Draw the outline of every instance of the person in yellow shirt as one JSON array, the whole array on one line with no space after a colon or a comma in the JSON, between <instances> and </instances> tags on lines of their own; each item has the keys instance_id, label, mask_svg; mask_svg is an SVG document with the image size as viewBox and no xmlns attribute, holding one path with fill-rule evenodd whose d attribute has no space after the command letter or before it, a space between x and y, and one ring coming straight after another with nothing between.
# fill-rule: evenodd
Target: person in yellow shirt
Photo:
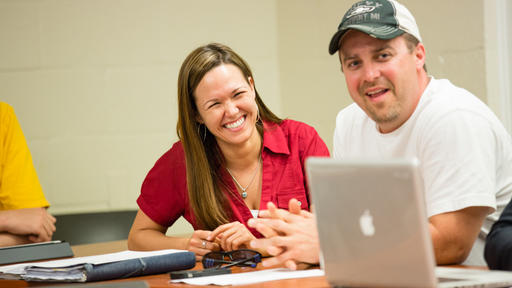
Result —
<instances>
[{"instance_id":1,"label":"person in yellow shirt","mask_svg":"<svg viewBox=\"0 0 512 288\"><path fill-rule=\"evenodd\" d=\"M0 247L37 242L49 241L54 233L56 219L45 210L49 205L42 191L24 135L12 107L6 103L0 102Z\"/></svg>"}]
</instances>

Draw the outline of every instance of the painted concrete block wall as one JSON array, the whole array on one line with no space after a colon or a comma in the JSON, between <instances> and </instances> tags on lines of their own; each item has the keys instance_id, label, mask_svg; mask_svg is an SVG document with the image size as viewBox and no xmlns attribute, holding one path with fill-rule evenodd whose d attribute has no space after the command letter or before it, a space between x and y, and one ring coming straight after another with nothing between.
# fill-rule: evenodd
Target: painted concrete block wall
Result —
<instances>
[{"instance_id":1,"label":"painted concrete block wall","mask_svg":"<svg viewBox=\"0 0 512 288\"><path fill-rule=\"evenodd\" d=\"M134 209L143 179L156 160L176 141L176 81L181 62L192 49L212 41L228 44L243 56L252 67L259 92L265 101L278 115L306 122L314 126L331 149L336 112L352 102L347 92L337 56L328 54L327 45L343 14L353 1L345 0L216 0L194 0L190 1L160 0L145 1L131 0L104 1L54 0L0 0L0 99L14 106L27 138L43 188L52 205L50 212L57 214L76 212ZM484 1L402 0L416 17L427 51L427 64L430 73L438 78L447 78L486 100L484 13ZM191 228L181 223L172 229L178 234Z\"/></svg>"},{"instance_id":2,"label":"painted concrete block wall","mask_svg":"<svg viewBox=\"0 0 512 288\"><path fill-rule=\"evenodd\" d=\"M196 0L190 1L139 1L133 0L111 1L21 0L17 1L0 1L0 100L10 103L14 107L29 144L42 186L51 204L50 212L55 214L128 209L137 209L136 200L144 177L157 159L177 140L176 131L177 110L176 105L177 77L180 66L187 54L198 46L212 42L220 42L231 46L252 66L257 86L264 100L276 113L280 114L279 75L277 56L276 6L274 0L254 1L221 0L217 1Z\"/></svg>"}]
</instances>

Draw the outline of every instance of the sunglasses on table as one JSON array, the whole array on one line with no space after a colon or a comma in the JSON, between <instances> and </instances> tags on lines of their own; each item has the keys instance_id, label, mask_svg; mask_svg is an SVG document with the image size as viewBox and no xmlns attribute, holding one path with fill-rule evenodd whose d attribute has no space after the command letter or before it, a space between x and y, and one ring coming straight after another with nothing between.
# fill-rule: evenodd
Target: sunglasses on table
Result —
<instances>
[{"instance_id":1,"label":"sunglasses on table","mask_svg":"<svg viewBox=\"0 0 512 288\"><path fill-rule=\"evenodd\" d=\"M259 252L253 250L247 249L238 249L240 250L226 251L215 251L207 253L203 256L202 263L204 268L214 268L212 267L221 268L219 267L226 268L234 266L249 267L256 267L257 263L261 262L262 256ZM221 265L228 264L225 266Z\"/></svg>"}]
</instances>

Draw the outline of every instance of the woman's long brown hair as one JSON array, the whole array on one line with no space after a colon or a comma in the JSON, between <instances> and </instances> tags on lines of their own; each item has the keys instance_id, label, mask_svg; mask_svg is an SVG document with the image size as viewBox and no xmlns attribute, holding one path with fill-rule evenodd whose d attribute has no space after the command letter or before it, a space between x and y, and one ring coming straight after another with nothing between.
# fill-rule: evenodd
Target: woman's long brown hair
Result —
<instances>
[{"instance_id":1,"label":"woman's long brown hair","mask_svg":"<svg viewBox=\"0 0 512 288\"><path fill-rule=\"evenodd\" d=\"M215 138L208 130L205 125L200 124L197 120L198 111L195 104L194 93L197 86L206 73L214 68L223 64L232 64L239 68L247 81L249 77L254 80L252 73L247 63L229 47L218 43L211 43L196 49L189 54L181 66L178 79L178 114L177 133L183 145L186 159L187 184L190 203L197 223L200 229L213 230L220 225L230 222L231 212L224 190L228 191L227 185L222 180L220 172L224 164L224 157L218 146ZM254 83L255 97L261 119L270 122L279 123L283 121L278 117L264 104L257 91ZM259 132L263 133L262 123L258 121L257 126Z\"/></svg>"}]
</instances>

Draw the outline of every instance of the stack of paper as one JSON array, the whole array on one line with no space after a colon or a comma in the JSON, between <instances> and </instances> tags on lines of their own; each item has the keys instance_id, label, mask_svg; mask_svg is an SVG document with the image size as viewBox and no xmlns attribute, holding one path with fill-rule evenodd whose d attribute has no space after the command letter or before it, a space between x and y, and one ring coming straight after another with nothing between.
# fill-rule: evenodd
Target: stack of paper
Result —
<instances>
[{"instance_id":1,"label":"stack of paper","mask_svg":"<svg viewBox=\"0 0 512 288\"><path fill-rule=\"evenodd\" d=\"M134 251L126 251L115 253L43 262L18 264L0 267L0 278L7 279L21 279L29 281L52 281L75 282L84 282L114 279L161 273L178 270L189 269L195 267L195 256L192 252L181 250L170 249L164 250L146 252Z\"/></svg>"}]
</instances>

